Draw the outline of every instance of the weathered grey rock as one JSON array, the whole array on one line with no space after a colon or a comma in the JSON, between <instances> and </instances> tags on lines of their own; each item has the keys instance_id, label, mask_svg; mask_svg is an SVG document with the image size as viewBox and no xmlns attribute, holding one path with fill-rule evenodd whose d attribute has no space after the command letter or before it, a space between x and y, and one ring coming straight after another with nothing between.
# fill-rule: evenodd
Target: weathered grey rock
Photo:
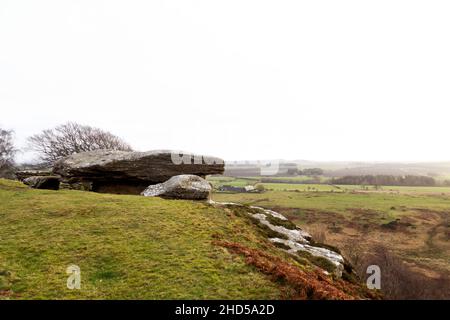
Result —
<instances>
[{"instance_id":1,"label":"weathered grey rock","mask_svg":"<svg viewBox=\"0 0 450 320\"><path fill-rule=\"evenodd\" d=\"M35 176L53 176L52 169L47 169L49 170L24 170L16 171L15 174L18 180L21 181L25 180L27 178Z\"/></svg>"},{"instance_id":2,"label":"weathered grey rock","mask_svg":"<svg viewBox=\"0 0 450 320\"><path fill-rule=\"evenodd\" d=\"M151 185L142 192L142 196L157 196L170 199L178 199L201 200L208 199L212 189L210 184L204 179L195 175L178 175L169 179L168 181L154 185Z\"/></svg>"},{"instance_id":3,"label":"weathered grey rock","mask_svg":"<svg viewBox=\"0 0 450 320\"><path fill-rule=\"evenodd\" d=\"M60 182L59 177L55 176L33 176L23 179L23 183L31 187L31 188L40 189L58 190L59 188Z\"/></svg>"},{"instance_id":4,"label":"weathered grey rock","mask_svg":"<svg viewBox=\"0 0 450 320\"><path fill-rule=\"evenodd\" d=\"M270 216L283 221L289 221L286 217L277 212L263 208L254 206L248 208L259 211L259 213L251 212L247 212L247 214L257 220L262 224L281 236L283 236L283 238L274 237L269 239L271 242L281 244L285 246L287 252L296 255L297 252L302 251L307 252L312 255L317 257L321 257L328 260L335 266L334 273L337 277L341 277L345 268L345 262L343 256L339 253L332 250L315 245L310 235L300 228L291 229L278 225L272 223L273 219L266 219ZM229 202L217 202L210 200L209 203L216 206L238 206L245 209L245 206L241 204Z\"/></svg>"},{"instance_id":5,"label":"weathered grey rock","mask_svg":"<svg viewBox=\"0 0 450 320\"><path fill-rule=\"evenodd\" d=\"M60 184L60 189L74 190L83 191L92 191L92 182L85 182L81 181L83 182L76 182L72 183L62 182Z\"/></svg>"},{"instance_id":6,"label":"weathered grey rock","mask_svg":"<svg viewBox=\"0 0 450 320\"><path fill-rule=\"evenodd\" d=\"M60 160L54 165L53 172L62 176L63 183L92 183L92 191L112 193L139 194L149 185L164 182L174 176L182 174L191 174L203 177L210 174L222 174L224 170L224 163L222 159L169 150L162 150L143 152L111 151L105 149L75 154Z\"/></svg>"}]
</instances>

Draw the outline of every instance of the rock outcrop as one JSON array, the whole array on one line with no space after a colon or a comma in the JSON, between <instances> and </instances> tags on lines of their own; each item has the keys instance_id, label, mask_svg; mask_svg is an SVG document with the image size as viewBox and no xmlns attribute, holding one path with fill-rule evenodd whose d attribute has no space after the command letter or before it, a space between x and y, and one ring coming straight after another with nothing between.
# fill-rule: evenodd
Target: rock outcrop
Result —
<instances>
[{"instance_id":1,"label":"rock outcrop","mask_svg":"<svg viewBox=\"0 0 450 320\"><path fill-rule=\"evenodd\" d=\"M217 206L225 206L238 209L257 221L259 225L271 230L270 235L268 240L281 247L289 253L296 256L300 253L305 253L315 258L310 259L316 262L321 262L317 258L326 260L329 268L324 268L328 270L323 270L327 273L332 272L336 276L341 278L347 264L340 253L324 247L320 244L314 242L311 236L306 232L291 222L284 216L277 212L263 208L254 206L247 206L236 203L223 203L210 200L210 204ZM323 265L319 266L324 269Z\"/></svg>"},{"instance_id":2,"label":"rock outcrop","mask_svg":"<svg viewBox=\"0 0 450 320\"><path fill-rule=\"evenodd\" d=\"M45 170L24 170L16 171L15 174L16 178L20 181L24 181L27 178L37 176L54 176L53 172L52 174L52 169L47 169Z\"/></svg>"},{"instance_id":3,"label":"rock outcrop","mask_svg":"<svg viewBox=\"0 0 450 320\"><path fill-rule=\"evenodd\" d=\"M142 192L142 196L158 196L163 198L172 199L204 200L209 198L212 189L210 184L204 179L195 175L179 175L171 178L166 182L154 185L151 185Z\"/></svg>"},{"instance_id":4,"label":"rock outcrop","mask_svg":"<svg viewBox=\"0 0 450 320\"><path fill-rule=\"evenodd\" d=\"M62 183L74 186L80 185L89 186L91 191L111 193L130 194L139 194L150 185L164 182L174 176L185 174L191 174L203 177L210 174L222 174L224 170L224 161L219 158L191 154L177 151L163 150L140 152L98 150L96 151L77 153L60 160L54 165L53 173L62 176Z\"/></svg>"},{"instance_id":5,"label":"rock outcrop","mask_svg":"<svg viewBox=\"0 0 450 320\"><path fill-rule=\"evenodd\" d=\"M31 188L40 189L59 190L60 184L60 182L59 177L55 176L31 176L29 177L24 179L22 182L27 185L31 187Z\"/></svg>"}]
</instances>

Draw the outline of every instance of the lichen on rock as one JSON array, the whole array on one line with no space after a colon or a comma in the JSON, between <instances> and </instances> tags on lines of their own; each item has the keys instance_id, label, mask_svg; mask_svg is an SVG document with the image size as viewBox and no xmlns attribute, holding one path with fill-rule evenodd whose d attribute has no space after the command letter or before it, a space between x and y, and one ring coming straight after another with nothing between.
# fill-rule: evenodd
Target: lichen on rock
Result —
<instances>
[{"instance_id":1,"label":"lichen on rock","mask_svg":"<svg viewBox=\"0 0 450 320\"><path fill-rule=\"evenodd\" d=\"M288 228L282 225L291 221L278 212L260 207L252 206L247 207L241 204L233 203L225 203L215 202L211 200L210 203L214 205L218 205L235 206L241 209L244 209L248 216L256 220L266 228L268 228L278 236L269 237L269 241L291 254L296 255L300 252L304 252L319 259L312 259L318 261L321 259L325 259L329 262L327 265L333 264L335 270L324 270L328 275L328 271L332 271L334 275L340 278L344 270L344 259L341 254L330 249L315 245L310 234L298 227L292 228ZM318 266L324 268L321 264ZM278 223L273 223L278 220Z\"/></svg>"},{"instance_id":2,"label":"lichen on rock","mask_svg":"<svg viewBox=\"0 0 450 320\"><path fill-rule=\"evenodd\" d=\"M142 193L143 196L151 197L156 196L163 197L161 198L176 199L201 200L208 199L212 188L210 184L204 179L195 175L177 175L162 183L148 186Z\"/></svg>"}]
</instances>

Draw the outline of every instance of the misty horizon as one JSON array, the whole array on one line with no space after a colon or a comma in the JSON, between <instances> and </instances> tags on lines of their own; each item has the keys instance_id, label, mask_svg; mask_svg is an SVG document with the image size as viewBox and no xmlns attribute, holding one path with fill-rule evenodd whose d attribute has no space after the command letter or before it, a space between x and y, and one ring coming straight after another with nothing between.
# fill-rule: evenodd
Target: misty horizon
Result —
<instances>
[{"instance_id":1,"label":"misty horizon","mask_svg":"<svg viewBox=\"0 0 450 320\"><path fill-rule=\"evenodd\" d=\"M287 158L274 154L273 156L264 158L227 158L220 155L210 153L200 150L195 151L179 148L166 148L164 147L158 148L138 149L134 147L133 143L130 143L135 151L143 152L153 150L178 150L190 153L200 154L214 156L222 157L226 163L231 164L236 163L277 161L284 162L299 162L314 163L363 164L441 164L450 163L450 158L434 159L352 159L344 157L342 158L331 158L333 157L317 159L304 157ZM37 153L31 150L27 141L28 136L18 135L16 130L12 127L2 126L6 129L13 130L14 136L17 140L18 151L16 155L16 161L23 164L28 163L39 163L39 157ZM131 142L122 135L117 135L127 142ZM54 128L48 128L43 128L42 130ZM40 131L34 132L39 134ZM4 125L1 122L0 126Z\"/></svg>"}]
</instances>

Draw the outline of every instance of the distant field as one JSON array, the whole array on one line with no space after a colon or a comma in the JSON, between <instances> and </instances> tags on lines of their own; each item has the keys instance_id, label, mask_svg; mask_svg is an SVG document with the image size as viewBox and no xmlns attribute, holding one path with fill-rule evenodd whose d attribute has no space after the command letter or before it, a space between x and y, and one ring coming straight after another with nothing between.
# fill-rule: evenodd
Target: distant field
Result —
<instances>
[{"instance_id":1,"label":"distant field","mask_svg":"<svg viewBox=\"0 0 450 320\"><path fill-rule=\"evenodd\" d=\"M278 183L260 183L264 186L266 190L281 191L310 191L331 192L331 191L342 192L346 190L346 189L330 185L320 184L300 184Z\"/></svg>"},{"instance_id":2,"label":"distant field","mask_svg":"<svg viewBox=\"0 0 450 320\"><path fill-rule=\"evenodd\" d=\"M418 187L396 186L381 186L377 188L370 186L362 187L364 186L348 185L335 185L313 184L299 184L277 183L262 183L267 190L282 191L289 191L293 190L304 191L339 192L365 192L392 193L415 194L450 194L450 187Z\"/></svg>"},{"instance_id":3,"label":"distant field","mask_svg":"<svg viewBox=\"0 0 450 320\"><path fill-rule=\"evenodd\" d=\"M301 183L306 181L310 181L315 178L308 176L300 176L280 177L276 177L269 176L265 177L253 177L256 179L263 179L264 182L270 182L273 180L274 183L278 182L281 180L288 182L297 183ZM322 182L328 178L321 176L317 178Z\"/></svg>"},{"instance_id":4,"label":"distant field","mask_svg":"<svg viewBox=\"0 0 450 320\"><path fill-rule=\"evenodd\" d=\"M241 187L249 185L253 185L258 182L259 182L259 179L251 178L240 178L226 177L222 176L218 177L212 176L214 177L208 177L208 181L210 181L213 185L213 186L217 187L221 185L228 185L237 186Z\"/></svg>"},{"instance_id":5,"label":"distant field","mask_svg":"<svg viewBox=\"0 0 450 320\"><path fill-rule=\"evenodd\" d=\"M279 191L267 191L259 194L251 193L233 193L229 194L215 193L213 198L223 201L236 201L248 204L253 204L257 203L262 206L273 207L277 206L290 208L322 210L351 216L353 209L374 210L378 214L373 218L378 218L379 222L390 220L389 217L393 218L407 214L407 208L412 208L422 210L450 210L450 196L436 196L378 193L347 193L315 192L289 192L277 190Z\"/></svg>"},{"instance_id":6,"label":"distant field","mask_svg":"<svg viewBox=\"0 0 450 320\"><path fill-rule=\"evenodd\" d=\"M279 191L296 191L309 192L313 191L318 192L367 192L417 194L450 194L450 187L423 187L393 186L380 186L376 188L373 186L347 185L314 184L309 184L297 183L305 180L304 177L279 177L265 178L263 179L284 180L292 180L294 183L277 183L267 182L261 183L261 178L259 177L238 178L228 177L211 177L207 179L216 187L221 185L244 186L248 185L263 184L266 190Z\"/></svg>"},{"instance_id":7,"label":"distant field","mask_svg":"<svg viewBox=\"0 0 450 320\"><path fill-rule=\"evenodd\" d=\"M418 187L398 186L382 186L379 191L398 192L402 193L431 194L450 194L450 187Z\"/></svg>"}]
</instances>

